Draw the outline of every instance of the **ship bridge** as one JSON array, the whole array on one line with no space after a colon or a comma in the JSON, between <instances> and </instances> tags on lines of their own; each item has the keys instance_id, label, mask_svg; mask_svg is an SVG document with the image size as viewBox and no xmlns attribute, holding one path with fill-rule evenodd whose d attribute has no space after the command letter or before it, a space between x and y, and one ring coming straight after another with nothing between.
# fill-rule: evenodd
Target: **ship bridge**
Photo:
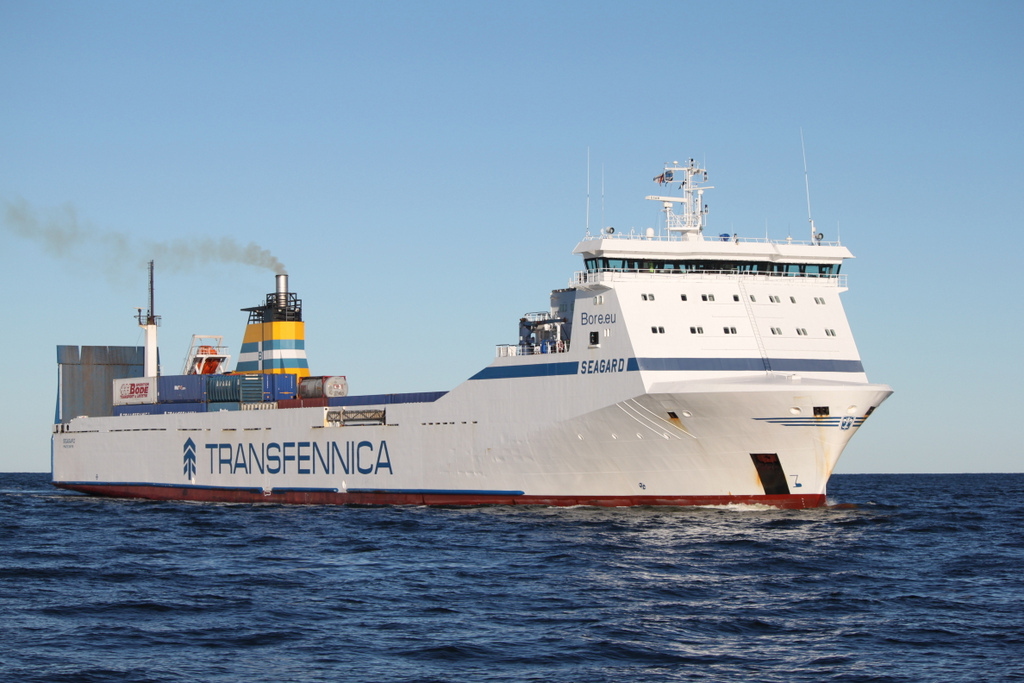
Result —
<instances>
[{"instance_id":1,"label":"ship bridge","mask_svg":"<svg viewBox=\"0 0 1024 683\"><path fill-rule=\"evenodd\" d=\"M576 275L574 285L592 280L586 274L611 273L745 273L755 275L825 278L838 279L843 260L853 257L847 248L836 242L825 242L811 221L811 239L806 241L788 239L775 241L764 238L746 238L727 233L708 235L706 229L707 205L703 203L704 191L713 187L704 184L708 173L691 159L686 167L674 162L653 180L663 185L678 183L681 196L654 195L645 198L662 203L665 219L662 232L649 228L641 232L618 233L612 228L604 228L598 236L587 235L572 252L583 256L587 272ZM682 207L680 213L674 209L677 205Z\"/></svg>"}]
</instances>

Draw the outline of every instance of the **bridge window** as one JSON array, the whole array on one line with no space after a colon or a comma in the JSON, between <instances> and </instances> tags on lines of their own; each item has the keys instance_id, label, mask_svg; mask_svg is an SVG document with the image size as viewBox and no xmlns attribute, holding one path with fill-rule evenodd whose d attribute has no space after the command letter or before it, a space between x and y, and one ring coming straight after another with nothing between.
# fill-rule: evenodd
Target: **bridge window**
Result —
<instances>
[{"instance_id":1,"label":"bridge window","mask_svg":"<svg viewBox=\"0 0 1024 683\"><path fill-rule=\"evenodd\" d=\"M593 257L585 259L586 270L591 272L608 270L617 271L640 271L684 273L688 271L733 272L753 273L795 277L830 277L839 273L841 264L819 264L781 263L752 261L706 260L664 260Z\"/></svg>"}]
</instances>

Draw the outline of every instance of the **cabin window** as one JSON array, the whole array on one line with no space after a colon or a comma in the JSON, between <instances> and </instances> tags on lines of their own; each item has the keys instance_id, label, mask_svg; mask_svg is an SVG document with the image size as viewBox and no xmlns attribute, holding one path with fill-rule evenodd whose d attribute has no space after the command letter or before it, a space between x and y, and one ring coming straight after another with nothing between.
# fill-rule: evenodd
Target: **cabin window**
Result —
<instances>
[{"instance_id":1,"label":"cabin window","mask_svg":"<svg viewBox=\"0 0 1024 683\"><path fill-rule=\"evenodd\" d=\"M791 303L796 303L796 298L792 296L788 297L790 298Z\"/></svg>"},{"instance_id":2,"label":"cabin window","mask_svg":"<svg viewBox=\"0 0 1024 683\"><path fill-rule=\"evenodd\" d=\"M834 329L828 328L825 331L826 335L831 337L835 337L836 333Z\"/></svg>"},{"instance_id":3,"label":"cabin window","mask_svg":"<svg viewBox=\"0 0 1024 683\"><path fill-rule=\"evenodd\" d=\"M750 297L749 297L751 302L756 302L756 299L754 295L750 295Z\"/></svg>"},{"instance_id":4,"label":"cabin window","mask_svg":"<svg viewBox=\"0 0 1024 683\"><path fill-rule=\"evenodd\" d=\"M781 328L773 327L772 326L771 331L773 335L782 335L783 333Z\"/></svg>"},{"instance_id":5,"label":"cabin window","mask_svg":"<svg viewBox=\"0 0 1024 683\"><path fill-rule=\"evenodd\" d=\"M828 417L830 413L830 410L828 406L813 406L813 413L815 417Z\"/></svg>"},{"instance_id":6,"label":"cabin window","mask_svg":"<svg viewBox=\"0 0 1024 683\"><path fill-rule=\"evenodd\" d=\"M715 298L714 294L702 294L702 301L707 301L714 302Z\"/></svg>"},{"instance_id":7,"label":"cabin window","mask_svg":"<svg viewBox=\"0 0 1024 683\"><path fill-rule=\"evenodd\" d=\"M780 299L778 296L771 295L769 298L770 302L775 303L780 303Z\"/></svg>"},{"instance_id":8,"label":"cabin window","mask_svg":"<svg viewBox=\"0 0 1024 683\"><path fill-rule=\"evenodd\" d=\"M735 327L724 327L723 329L725 334L737 334L737 331Z\"/></svg>"},{"instance_id":9,"label":"cabin window","mask_svg":"<svg viewBox=\"0 0 1024 683\"><path fill-rule=\"evenodd\" d=\"M659 334L664 334L665 332L665 328L660 326L652 326L651 329L652 333Z\"/></svg>"},{"instance_id":10,"label":"cabin window","mask_svg":"<svg viewBox=\"0 0 1024 683\"><path fill-rule=\"evenodd\" d=\"M735 302L739 302L740 300L740 299L739 295L734 294L733 297L733 301Z\"/></svg>"},{"instance_id":11,"label":"cabin window","mask_svg":"<svg viewBox=\"0 0 1024 683\"><path fill-rule=\"evenodd\" d=\"M599 336L600 338L599 332L595 331L591 331L589 334L589 342L591 346L595 346L599 345Z\"/></svg>"},{"instance_id":12,"label":"cabin window","mask_svg":"<svg viewBox=\"0 0 1024 683\"><path fill-rule=\"evenodd\" d=\"M681 294L680 297L681 297L681 301L685 301L684 302L688 300L686 294Z\"/></svg>"},{"instance_id":13,"label":"cabin window","mask_svg":"<svg viewBox=\"0 0 1024 683\"><path fill-rule=\"evenodd\" d=\"M703 334L704 332L702 327L696 326L691 326L690 329L691 334Z\"/></svg>"},{"instance_id":14,"label":"cabin window","mask_svg":"<svg viewBox=\"0 0 1024 683\"><path fill-rule=\"evenodd\" d=\"M796 331L799 336L806 336L807 332L805 328L796 328Z\"/></svg>"},{"instance_id":15,"label":"cabin window","mask_svg":"<svg viewBox=\"0 0 1024 683\"><path fill-rule=\"evenodd\" d=\"M823 305L826 303L824 298L820 297L815 297L814 300L816 304Z\"/></svg>"}]
</instances>

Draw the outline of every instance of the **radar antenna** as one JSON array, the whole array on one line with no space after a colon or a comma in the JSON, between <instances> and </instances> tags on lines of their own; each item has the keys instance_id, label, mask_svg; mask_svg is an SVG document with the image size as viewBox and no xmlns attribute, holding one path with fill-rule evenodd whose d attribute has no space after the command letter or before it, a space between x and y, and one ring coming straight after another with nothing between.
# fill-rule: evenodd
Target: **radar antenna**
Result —
<instances>
[{"instance_id":1,"label":"radar antenna","mask_svg":"<svg viewBox=\"0 0 1024 683\"><path fill-rule=\"evenodd\" d=\"M687 166L682 166L676 161L665 165L663 173L652 180L660 185L679 183L683 197L652 195L644 199L662 202L666 218L666 227L670 236L677 232L683 239L701 239L708 211L707 205L703 203L703 192L714 187L704 184L708 179L707 171L699 166L695 160L691 158ZM682 214L673 213L673 203L683 204Z\"/></svg>"}]
</instances>

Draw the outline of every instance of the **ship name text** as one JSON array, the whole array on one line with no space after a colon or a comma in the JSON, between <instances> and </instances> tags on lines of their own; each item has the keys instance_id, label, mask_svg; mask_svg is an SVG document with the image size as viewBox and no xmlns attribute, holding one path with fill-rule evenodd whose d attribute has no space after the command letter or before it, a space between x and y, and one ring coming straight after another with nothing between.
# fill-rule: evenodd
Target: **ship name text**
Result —
<instances>
[{"instance_id":1,"label":"ship name text","mask_svg":"<svg viewBox=\"0 0 1024 683\"><path fill-rule=\"evenodd\" d=\"M592 374L612 372L623 372L626 368L626 358L612 359L594 359L581 362L579 368L579 374Z\"/></svg>"},{"instance_id":2,"label":"ship name text","mask_svg":"<svg viewBox=\"0 0 1024 683\"><path fill-rule=\"evenodd\" d=\"M586 312L581 312L580 323L582 326L593 325L608 325L616 323L617 316L615 313L597 314L590 314Z\"/></svg>"},{"instance_id":3,"label":"ship name text","mask_svg":"<svg viewBox=\"0 0 1024 683\"><path fill-rule=\"evenodd\" d=\"M386 441L382 440L376 445L371 441L324 442L306 441L254 443L208 443L204 446L209 455L210 474L264 474L292 474L305 475L328 474L377 474L384 470L389 474L394 474Z\"/></svg>"}]
</instances>

